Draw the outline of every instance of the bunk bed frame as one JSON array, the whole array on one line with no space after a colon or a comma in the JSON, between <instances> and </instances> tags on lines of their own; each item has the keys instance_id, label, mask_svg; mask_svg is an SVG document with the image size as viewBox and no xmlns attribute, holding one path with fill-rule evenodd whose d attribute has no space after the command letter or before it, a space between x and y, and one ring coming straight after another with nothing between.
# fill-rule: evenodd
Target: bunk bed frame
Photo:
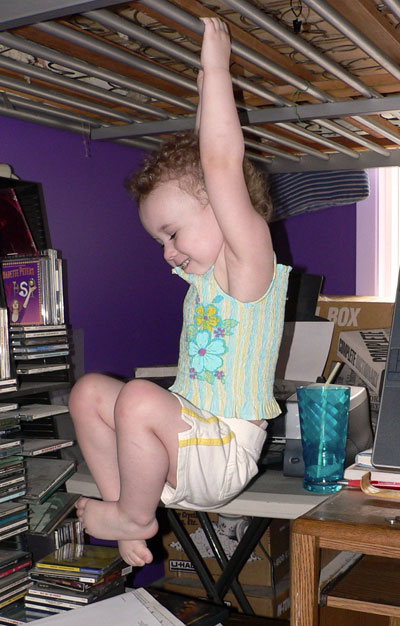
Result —
<instances>
[{"instance_id":1,"label":"bunk bed frame","mask_svg":"<svg viewBox=\"0 0 400 626\"><path fill-rule=\"evenodd\" d=\"M270 173L362 169L400 164L400 0L146 0L120 3L112 0L15 0L0 3L0 114L82 134L93 141L110 140L152 151L166 135L194 126L197 98L196 75L200 65L200 49L203 25L199 17L219 15L229 24L232 40L232 73L235 95L242 122L248 156L257 161Z\"/></svg>"}]
</instances>

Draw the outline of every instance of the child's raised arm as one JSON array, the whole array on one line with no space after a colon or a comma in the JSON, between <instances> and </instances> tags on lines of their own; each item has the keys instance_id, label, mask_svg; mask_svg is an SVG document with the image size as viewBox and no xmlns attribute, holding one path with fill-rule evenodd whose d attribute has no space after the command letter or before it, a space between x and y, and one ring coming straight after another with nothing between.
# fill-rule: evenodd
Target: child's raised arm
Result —
<instances>
[{"instance_id":1,"label":"child's raised arm","mask_svg":"<svg viewBox=\"0 0 400 626\"><path fill-rule=\"evenodd\" d=\"M252 205L247 189L243 172L244 140L235 104L229 67L231 46L227 25L218 18L203 18L205 28L201 56L203 75L199 76L200 109L197 121L199 135L201 160L208 198L224 237L225 245L224 252L225 268L215 266L216 277L224 272L229 294L242 301L255 301L265 293L273 274L273 251L268 227L262 216L257 213Z\"/></svg>"}]
</instances>

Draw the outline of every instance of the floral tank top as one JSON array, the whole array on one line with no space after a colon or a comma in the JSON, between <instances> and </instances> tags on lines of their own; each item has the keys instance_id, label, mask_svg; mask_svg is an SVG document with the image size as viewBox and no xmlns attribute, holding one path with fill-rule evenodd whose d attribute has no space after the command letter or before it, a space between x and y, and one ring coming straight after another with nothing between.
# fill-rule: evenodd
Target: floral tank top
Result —
<instances>
[{"instance_id":1,"label":"floral tank top","mask_svg":"<svg viewBox=\"0 0 400 626\"><path fill-rule=\"evenodd\" d=\"M180 350L177 377L170 390L186 398L195 405L216 415L251 420L270 419L280 414L281 410L273 395L273 386L276 366L283 328L288 278L291 267L275 264L274 276L266 293L257 301L243 303L226 294L219 286L214 277L214 266L204 275L187 274L180 268L174 268L172 272L182 277L190 286L184 301L183 325L180 340Z\"/></svg>"}]
</instances>

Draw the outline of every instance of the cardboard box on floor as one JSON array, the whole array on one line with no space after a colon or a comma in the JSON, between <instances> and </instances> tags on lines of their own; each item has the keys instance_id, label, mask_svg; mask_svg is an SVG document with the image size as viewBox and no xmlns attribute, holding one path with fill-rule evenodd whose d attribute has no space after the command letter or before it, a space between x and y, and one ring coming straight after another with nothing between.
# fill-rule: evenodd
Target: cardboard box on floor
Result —
<instances>
[{"instance_id":1,"label":"cardboard box on floor","mask_svg":"<svg viewBox=\"0 0 400 626\"><path fill-rule=\"evenodd\" d=\"M250 605L257 616L266 617L275 617L288 618L290 609L289 578L289 573L276 584L275 595L272 587L246 585L242 585L242 588ZM173 578L167 576L157 581L157 585L167 591L183 594L193 597L206 599L206 593L199 580L191 579L186 580ZM234 595L231 591L223 598L226 603L242 612Z\"/></svg>"},{"instance_id":2,"label":"cardboard box on floor","mask_svg":"<svg viewBox=\"0 0 400 626\"><path fill-rule=\"evenodd\" d=\"M327 378L331 370L333 362L340 360L337 355L340 332L346 330L366 330L391 327L393 312L393 300L369 296L337 296L321 295L319 299L316 311L316 315L334 322L334 330L331 345L323 375Z\"/></svg>"},{"instance_id":3,"label":"cardboard box on floor","mask_svg":"<svg viewBox=\"0 0 400 626\"><path fill-rule=\"evenodd\" d=\"M239 575L239 584L269 586L272 580L270 560L267 555L271 557L274 567L275 582L281 579L289 570L289 551L290 525L288 520L274 519L256 547ZM172 531L163 536L163 546L167 554L164 564L165 575L169 577L181 578L185 580L198 579L196 572L187 555L183 551L179 542ZM178 516L203 557L211 575L217 580L220 575L221 571L208 543L195 512L184 510L176 510ZM236 538L232 538L232 531L228 537L226 527L230 522L232 518L224 518L215 513L209 513L210 520L213 524L226 555L230 558L238 543ZM237 517L237 524L246 525L246 520L242 517ZM233 526L236 520L232 520Z\"/></svg>"}]
</instances>

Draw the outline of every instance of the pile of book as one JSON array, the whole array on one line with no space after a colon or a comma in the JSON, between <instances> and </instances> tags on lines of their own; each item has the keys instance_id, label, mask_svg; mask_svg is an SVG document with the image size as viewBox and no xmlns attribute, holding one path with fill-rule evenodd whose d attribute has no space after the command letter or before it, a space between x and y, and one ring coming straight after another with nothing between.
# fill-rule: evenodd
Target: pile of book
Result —
<instances>
[{"instance_id":1,"label":"pile of book","mask_svg":"<svg viewBox=\"0 0 400 626\"><path fill-rule=\"evenodd\" d=\"M372 464L372 448L358 453L355 458L355 463L351 465L344 470L344 479L349 487L360 487L360 483L362 476L366 473L370 472L370 483L375 487L385 489L400 489L400 471L392 470L386 470L375 468Z\"/></svg>"},{"instance_id":2,"label":"pile of book","mask_svg":"<svg viewBox=\"0 0 400 626\"><path fill-rule=\"evenodd\" d=\"M29 376L42 374L46 375L50 372L65 371L69 369L70 342L67 328L65 324L57 324L55 325L11 325L9 341L14 362L16 374L22 376Z\"/></svg>"},{"instance_id":3,"label":"pile of book","mask_svg":"<svg viewBox=\"0 0 400 626\"><path fill-rule=\"evenodd\" d=\"M121 594L125 591L126 577L132 570L132 566L128 566L122 559L117 548L92 545L82 545L69 543L37 561L30 573L32 584L29 588L24 600L27 609L50 613L59 613L85 606L95 602Z\"/></svg>"}]
</instances>

